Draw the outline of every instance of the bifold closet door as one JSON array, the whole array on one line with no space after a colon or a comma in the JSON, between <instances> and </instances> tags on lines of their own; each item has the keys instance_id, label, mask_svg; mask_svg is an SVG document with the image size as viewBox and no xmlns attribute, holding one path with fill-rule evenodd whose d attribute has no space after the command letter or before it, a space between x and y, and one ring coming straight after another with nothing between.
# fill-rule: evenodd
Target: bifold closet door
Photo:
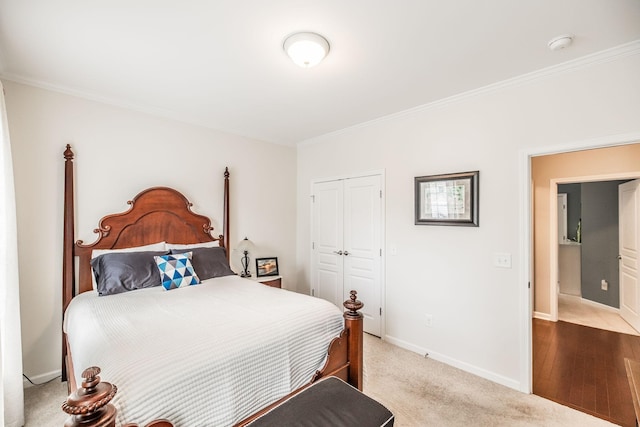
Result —
<instances>
[{"instance_id":1,"label":"bifold closet door","mask_svg":"<svg viewBox=\"0 0 640 427\"><path fill-rule=\"evenodd\" d=\"M343 250L343 186L342 181L330 181L315 184L313 198L312 265L312 294L333 303L342 308L343 296L343 267L344 263Z\"/></svg>"},{"instance_id":2,"label":"bifold closet door","mask_svg":"<svg viewBox=\"0 0 640 427\"><path fill-rule=\"evenodd\" d=\"M364 331L374 335L381 336L381 311L382 303L381 289L382 243L381 226L382 214L381 175L372 175L314 184L313 204L312 269L312 286L315 295L328 300L340 307L352 289L358 290L358 297L365 305L361 311L364 316Z\"/></svg>"}]
</instances>

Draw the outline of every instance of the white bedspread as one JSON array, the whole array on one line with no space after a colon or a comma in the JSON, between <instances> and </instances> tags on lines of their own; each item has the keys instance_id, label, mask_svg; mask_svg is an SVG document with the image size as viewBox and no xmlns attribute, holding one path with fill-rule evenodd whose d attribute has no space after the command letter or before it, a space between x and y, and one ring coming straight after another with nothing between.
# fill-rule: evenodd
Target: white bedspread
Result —
<instances>
[{"instance_id":1,"label":"white bedspread","mask_svg":"<svg viewBox=\"0 0 640 427\"><path fill-rule=\"evenodd\" d=\"M113 401L118 410L118 425L131 421L143 425L154 419L166 418L177 426L227 426L235 424L258 410L308 382L324 362L329 342L343 329L342 313L338 308L324 300L270 287L234 276L206 280L199 285L165 291L160 287L101 297L93 292L86 292L74 298L65 313L64 330L68 335L76 378L80 387L82 370L90 366L100 366L102 380L116 384L119 390Z\"/></svg>"}]
</instances>

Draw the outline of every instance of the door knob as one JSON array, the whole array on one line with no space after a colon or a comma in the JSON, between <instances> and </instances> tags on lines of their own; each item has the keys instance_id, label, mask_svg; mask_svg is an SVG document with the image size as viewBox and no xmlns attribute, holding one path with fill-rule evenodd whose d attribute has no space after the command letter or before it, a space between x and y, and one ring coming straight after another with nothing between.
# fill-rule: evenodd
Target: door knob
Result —
<instances>
[{"instance_id":1,"label":"door knob","mask_svg":"<svg viewBox=\"0 0 640 427\"><path fill-rule=\"evenodd\" d=\"M344 254L343 253L341 249L340 251L333 251L333 253L340 255Z\"/></svg>"},{"instance_id":2,"label":"door knob","mask_svg":"<svg viewBox=\"0 0 640 427\"><path fill-rule=\"evenodd\" d=\"M345 256L348 256L349 254L349 252L345 250L344 253Z\"/></svg>"}]
</instances>

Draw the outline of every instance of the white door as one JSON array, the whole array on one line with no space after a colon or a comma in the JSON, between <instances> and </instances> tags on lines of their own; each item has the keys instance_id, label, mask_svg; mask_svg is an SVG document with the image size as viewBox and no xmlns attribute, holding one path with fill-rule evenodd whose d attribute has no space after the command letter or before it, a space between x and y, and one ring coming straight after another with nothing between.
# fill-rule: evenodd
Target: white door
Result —
<instances>
[{"instance_id":1,"label":"white door","mask_svg":"<svg viewBox=\"0 0 640 427\"><path fill-rule=\"evenodd\" d=\"M348 299L350 290L356 290L358 294L358 299L365 304L361 312L364 316L364 331L377 336L381 335L381 231L381 192L380 175L373 176L350 179L344 181L344 267L344 280L343 299Z\"/></svg>"},{"instance_id":2,"label":"white door","mask_svg":"<svg viewBox=\"0 0 640 427\"><path fill-rule=\"evenodd\" d=\"M343 249L343 185L341 181L333 181L329 182L314 184L313 204L313 232L312 255L312 295L322 298L342 307L343 297L343 266L344 262Z\"/></svg>"},{"instance_id":3,"label":"white door","mask_svg":"<svg viewBox=\"0 0 640 427\"><path fill-rule=\"evenodd\" d=\"M381 336L382 285L381 281L382 255L382 216L381 175L376 175L313 184L312 265L312 291L314 295L326 299L341 308L344 300L348 298L350 290L357 290L358 299L363 302L364 330L374 335Z\"/></svg>"},{"instance_id":4,"label":"white door","mask_svg":"<svg viewBox=\"0 0 640 427\"><path fill-rule=\"evenodd\" d=\"M638 228L638 216L640 212L640 180L635 180L619 185L619 266L620 288L620 314L635 330L640 330L640 305L638 285L638 251L639 247Z\"/></svg>"}]
</instances>

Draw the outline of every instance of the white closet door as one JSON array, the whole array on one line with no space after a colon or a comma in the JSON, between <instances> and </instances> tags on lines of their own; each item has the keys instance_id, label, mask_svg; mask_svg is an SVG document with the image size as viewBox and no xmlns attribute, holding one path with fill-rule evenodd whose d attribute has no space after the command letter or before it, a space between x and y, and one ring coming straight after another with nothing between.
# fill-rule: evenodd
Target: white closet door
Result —
<instances>
[{"instance_id":1,"label":"white closet door","mask_svg":"<svg viewBox=\"0 0 640 427\"><path fill-rule=\"evenodd\" d=\"M331 182L318 183L314 185L313 206L313 218L312 285L313 295L329 301L342 308L343 296L343 265L344 261L343 250L343 185L341 181L329 181Z\"/></svg>"},{"instance_id":2,"label":"white closet door","mask_svg":"<svg viewBox=\"0 0 640 427\"><path fill-rule=\"evenodd\" d=\"M359 300L363 302L364 330L369 333L377 336L381 335L381 246L381 189L380 176L370 176L344 180L344 289L343 298L347 300L350 290L357 290Z\"/></svg>"},{"instance_id":3,"label":"white closet door","mask_svg":"<svg viewBox=\"0 0 640 427\"><path fill-rule=\"evenodd\" d=\"M382 284L381 280L382 264L382 222L381 175L375 175L313 184L312 253L312 289L314 295L327 300L342 308L343 301L348 299L350 290L358 291L358 299L364 303L364 307L361 311L364 316L364 331L374 335L381 336Z\"/></svg>"}]
</instances>

